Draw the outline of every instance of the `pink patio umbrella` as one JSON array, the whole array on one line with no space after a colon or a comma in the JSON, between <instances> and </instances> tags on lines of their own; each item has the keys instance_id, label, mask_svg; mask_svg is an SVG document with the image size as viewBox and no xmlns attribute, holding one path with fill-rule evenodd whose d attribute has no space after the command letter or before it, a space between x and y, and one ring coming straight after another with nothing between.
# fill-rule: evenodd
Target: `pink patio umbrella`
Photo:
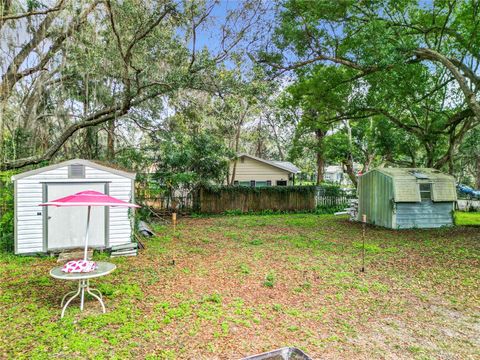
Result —
<instances>
[{"instance_id":1,"label":"pink patio umbrella","mask_svg":"<svg viewBox=\"0 0 480 360\"><path fill-rule=\"evenodd\" d=\"M90 220L91 206L117 206L124 207L139 208L140 206L133 204L93 190L86 190L68 196L44 203L38 204L41 206L88 206L87 215L87 222L85 239L84 260L87 261L88 243L88 237Z\"/></svg>"}]
</instances>

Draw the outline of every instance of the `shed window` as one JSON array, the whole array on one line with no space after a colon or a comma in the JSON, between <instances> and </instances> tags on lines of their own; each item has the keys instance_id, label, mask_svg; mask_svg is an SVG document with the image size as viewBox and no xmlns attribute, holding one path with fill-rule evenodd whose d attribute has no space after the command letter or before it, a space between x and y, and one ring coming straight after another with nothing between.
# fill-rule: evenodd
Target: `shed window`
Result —
<instances>
[{"instance_id":1,"label":"shed window","mask_svg":"<svg viewBox=\"0 0 480 360\"><path fill-rule=\"evenodd\" d=\"M239 181L235 180L233 184L238 186L239 185Z\"/></svg>"},{"instance_id":2,"label":"shed window","mask_svg":"<svg viewBox=\"0 0 480 360\"><path fill-rule=\"evenodd\" d=\"M80 164L74 164L69 166L69 178L76 179L81 179L85 178L85 166Z\"/></svg>"},{"instance_id":3,"label":"shed window","mask_svg":"<svg viewBox=\"0 0 480 360\"><path fill-rule=\"evenodd\" d=\"M272 184L271 180L267 180L266 184L267 183L266 185L268 186L271 186Z\"/></svg>"},{"instance_id":4,"label":"shed window","mask_svg":"<svg viewBox=\"0 0 480 360\"><path fill-rule=\"evenodd\" d=\"M287 186L287 181L285 180L277 180L276 183L277 186Z\"/></svg>"},{"instance_id":5,"label":"shed window","mask_svg":"<svg viewBox=\"0 0 480 360\"><path fill-rule=\"evenodd\" d=\"M431 184L419 184L420 190L421 201L430 201L431 199Z\"/></svg>"},{"instance_id":6,"label":"shed window","mask_svg":"<svg viewBox=\"0 0 480 360\"><path fill-rule=\"evenodd\" d=\"M256 185L256 181L255 180L251 180L250 182L250 186L253 187L257 186Z\"/></svg>"}]
</instances>

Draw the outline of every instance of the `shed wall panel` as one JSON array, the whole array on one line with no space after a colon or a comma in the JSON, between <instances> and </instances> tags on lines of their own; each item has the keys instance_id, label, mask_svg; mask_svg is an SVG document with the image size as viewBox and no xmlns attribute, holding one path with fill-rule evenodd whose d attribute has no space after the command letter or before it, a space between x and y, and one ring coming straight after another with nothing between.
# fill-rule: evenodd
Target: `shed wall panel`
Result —
<instances>
[{"instance_id":1,"label":"shed wall panel","mask_svg":"<svg viewBox=\"0 0 480 360\"><path fill-rule=\"evenodd\" d=\"M365 214L368 223L388 227L392 227L392 214L393 208L392 204L393 194L393 184L391 178L377 171L371 171L359 177L358 191L359 209L358 216L358 220L362 221L362 215Z\"/></svg>"},{"instance_id":2,"label":"shed wall panel","mask_svg":"<svg viewBox=\"0 0 480 360\"><path fill-rule=\"evenodd\" d=\"M16 252L20 253L43 252L43 220L42 216L43 208L37 205L43 201L43 186L41 182L62 179L68 179L68 167L62 167L56 169L47 171L24 178L16 180L16 228L17 240Z\"/></svg>"},{"instance_id":3,"label":"shed wall panel","mask_svg":"<svg viewBox=\"0 0 480 360\"><path fill-rule=\"evenodd\" d=\"M44 246L42 207L37 205L43 201L43 182L69 181L68 174L68 165L59 168L42 172L16 180L16 196L15 200L16 204L16 253L24 253L41 252L45 251ZM128 178L102 170L87 166L85 166L85 182L92 181L104 181L109 183L109 194L125 201L131 201L133 197L132 181ZM131 242L131 218L128 209L120 208L110 208L109 225L109 246L113 245ZM75 179L76 182L81 182L81 179Z\"/></svg>"},{"instance_id":4,"label":"shed wall panel","mask_svg":"<svg viewBox=\"0 0 480 360\"><path fill-rule=\"evenodd\" d=\"M454 208L453 206L453 202L436 202L425 201L427 202L413 203L397 203L396 218L396 224L398 229L415 228L435 228L445 226L453 226L453 221L452 212Z\"/></svg>"}]
</instances>

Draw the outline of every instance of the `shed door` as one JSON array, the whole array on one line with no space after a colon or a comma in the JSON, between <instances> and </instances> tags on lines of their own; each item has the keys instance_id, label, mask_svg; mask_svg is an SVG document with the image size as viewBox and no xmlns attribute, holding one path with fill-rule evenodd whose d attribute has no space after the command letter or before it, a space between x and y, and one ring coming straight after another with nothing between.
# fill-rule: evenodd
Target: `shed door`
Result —
<instances>
[{"instance_id":1,"label":"shed door","mask_svg":"<svg viewBox=\"0 0 480 360\"><path fill-rule=\"evenodd\" d=\"M86 229L87 215L87 206L61 207L47 206L47 246L48 250L79 247L83 247ZM51 183L47 185L47 193L48 201L53 200L85 190L93 190L105 193L106 186L105 183L67 183L55 184ZM89 234L89 246L96 247L102 247L107 246L105 230L106 214L105 207L102 206L92 207Z\"/></svg>"}]
</instances>

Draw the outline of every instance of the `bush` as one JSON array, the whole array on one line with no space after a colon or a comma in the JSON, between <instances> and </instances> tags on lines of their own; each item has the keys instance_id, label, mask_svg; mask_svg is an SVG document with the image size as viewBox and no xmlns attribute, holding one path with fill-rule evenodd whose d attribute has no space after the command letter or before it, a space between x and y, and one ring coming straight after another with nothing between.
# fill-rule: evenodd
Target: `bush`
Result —
<instances>
[{"instance_id":1,"label":"bush","mask_svg":"<svg viewBox=\"0 0 480 360\"><path fill-rule=\"evenodd\" d=\"M13 185L11 180L12 172L1 172L0 175L0 251L5 252L13 252L14 246L14 196Z\"/></svg>"},{"instance_id":2,"label":"bush","mask_svg":"<svg viewBox=\"0 0 480 360\"><path fill-rule=\"evenodd\" d=\"M331 205L333 206L327 205L318 205L314 212L317 214L321 215L324 214L334 214L335 212L339 212L344 210L347 206L348 205Z\"/></svg>"},{"instance_id":3,"label":"bush","mask_svg":"<svg viewBox=\"0 0 480 360\"><path fill-rule=\"evenodd\" d=\"M259 192L268 193L294 193L292 192L301 193L314 193L318 187L314 186L280 186L258 187L242 186L220 185L213 185L209 186L203 186L204 191L210 193L219 195L223 192L236 193L244 194L255 193L261 193Z\"/></svg>"}]
</instances>

